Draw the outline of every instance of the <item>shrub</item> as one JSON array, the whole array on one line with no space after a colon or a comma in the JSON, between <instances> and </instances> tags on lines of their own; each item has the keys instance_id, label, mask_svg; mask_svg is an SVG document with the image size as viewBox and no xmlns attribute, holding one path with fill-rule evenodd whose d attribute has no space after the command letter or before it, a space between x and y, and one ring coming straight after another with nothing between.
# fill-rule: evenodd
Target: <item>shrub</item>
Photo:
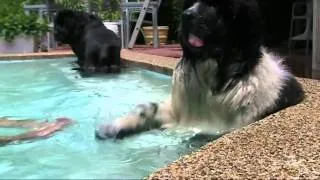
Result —
<instances>
[{"instance_id":1,"label":"shrub","mask_svg":"<svg viewBox=\"0 0 320 180\"><path fill-rule=\"evenodd\" d=\"M39 18L35 15L15 14L11 14L3 18L2 16L0 19L0 37L5 39L5 40L9 42L13 40L16 37L22 35L30 36L34 36L38 37L49 31L48 23L44 20Z\"/></svg>"},{"instance_id":2,"label":"shrub","mask_svg":"<svg viewBox=\"0 0 320 180\"><path fill-rule=\"evenodd\" d=\"M107 1L103 0L91 0L91 7L93 12L99 17L103 20L109 21L113 21L121 19L120 18L120 8L119 10L120 4L120 0L111 0Z\"/></svg>"},{"instance_id":3,"label":"shrub","mask_svg":"<svg viewBox=\"0 0 320 180\"><path fill-rule=\"evenodd\" d=\"M2 38L9 42L11 41L16 37L21 35L32 36L39 36L45 33L49 30L48 24L44 19L40 19L37 14L26 15L23 9L23 3L27 2L24 0L9 0L11 1L5 0L0 0L1 5L0 8L0 38Z\"/></svg>"},{"instance_id":4,"label":"shrub","mask_svg":"<svg viewBox=\"0 0 320 180\"><path fill-rule=\"evenodd\" d=\"M112 21L121 19L120 18L120 8L119 10L120 4L120 0L107 0L109 1L103 0L88 0L89 4L86 4L85 1L77 0L56 0L56 2L60 5L65 8L76 10L85 11L89 5L91 11L103 20Z\"/></svg>"},{"instance_id":5,"label":"shrub","mask_svg":"<svg viewBox=\"0 0 320 180\"><path fill-rule=\"evenodd\" d=\"M4 17L10 14L19 14L23 13L23 7L22 5L25 0L0 0L0 18Z\"/></svg>"},{"instance_id":6,"label":"shrub","mask_svg":"<svg viewBox=\"0 0 320 180\"><path fill-rule=\"evenodd\" d=\"M83 0L56 0L56 3L62 6L62 7L70 9L75 10L85 11L87 6Z\"/></svg>"}]
</instances>

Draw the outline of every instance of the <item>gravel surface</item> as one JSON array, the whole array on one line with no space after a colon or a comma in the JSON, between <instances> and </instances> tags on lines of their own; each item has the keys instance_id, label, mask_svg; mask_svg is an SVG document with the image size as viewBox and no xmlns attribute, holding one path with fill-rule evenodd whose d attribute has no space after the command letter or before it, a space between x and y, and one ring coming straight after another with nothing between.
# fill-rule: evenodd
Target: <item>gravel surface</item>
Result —
<instances>
[{"instance_id":1,"label":"gravel surface","mask_svg":"<svg viewBox=\"0 0 320 180\"><path fill-rule=\"evenodd\" d=\"M184 178L201 179L205 178L234 179L250 179L257 178L261 179L280 178L291 179L295 178L304 179L320 179L320 93L320 82L315 80L303 79L298 79L303 85L307 95L303 103L286 109L270 116L260 121L226 135L214 142L208 144L198 151L190 155L183 157L170 165L150 175L148 179L173 179Z\"/></svg>"}]
</instances>

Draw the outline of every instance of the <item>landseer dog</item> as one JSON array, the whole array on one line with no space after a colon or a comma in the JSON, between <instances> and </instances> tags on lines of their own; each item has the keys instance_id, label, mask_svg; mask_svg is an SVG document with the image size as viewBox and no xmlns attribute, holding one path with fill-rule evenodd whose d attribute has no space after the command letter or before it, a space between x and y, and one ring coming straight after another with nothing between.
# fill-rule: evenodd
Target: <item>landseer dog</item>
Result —
<instances>
[{"instance_id":1,"label":"landseer dog","mask_svg":"<svg viewBox=\"0 0 320 180\"><path fill-rule=\"evenodd\" d=\"M276 112L299 103L304 99L304 92L301 86L282 63L283 59L267 51L262 44L262 22L257 2L253 0L197 0L184 10L181 19L180 35L183 52L183 56L173 72L173 85L170 98L161 103L150 103L137 106L135 110L113 122L100 125L95 132L98 139L119 138L156 128L167 128L176 126L197 127L205 134L227 132L242 127ZM186 4L191 2L187 0Z\"/></svg>"},{"instance_id":2,"label":"landseer dog","mask_svg":"<svg viewBox=\"0 0 320 180\"><path fill-rule=\"evenodd\" d=\"M120 69L120 55L121 45L120 38L112 31L106 28L101 20L96 16L90 13L66 9L64 9L57 13L54 19L54 39L60 43L69 44L78 59L77 63L82 71L87 72L95 72L100 71L107 72L114 71L118 72Z\"/></svg>"}]
</instances>

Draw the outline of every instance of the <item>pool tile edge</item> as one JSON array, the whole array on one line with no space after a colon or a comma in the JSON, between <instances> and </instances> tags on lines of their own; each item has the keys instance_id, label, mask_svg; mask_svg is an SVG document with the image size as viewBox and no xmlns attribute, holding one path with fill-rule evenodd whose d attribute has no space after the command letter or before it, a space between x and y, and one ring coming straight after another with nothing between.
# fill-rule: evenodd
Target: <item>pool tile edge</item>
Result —
<instances>
[{"instance_id":1,"label":"pool tile edge","mask_svg":"<svg viewBox=\"0 0 320 180\"><path fill-rule=\"evenodd\" d=\"M174 58L164 57L153 55L143 54L145 53L134 52L126 49L122 49L121 52L121 58L124 63L129 65L138 66L145 68L149 70L168 75L172 75L173 69L178 61L180 59ZM46 52L36 53L14 54L0 54L0 61L4 61L25 60L33 60L50 59L63 58L72 57L76 57L74 53L71 51L64 51L62 52Z\"/></svg>"},{"instance_id":2,"label":"pool tile edge","mask_svg":"<svg viewBox=\"0 0 320 180\"><path fill-rule=\"evenodd\" d=\"M0 57L0 61L4 61L19 60L32 60L51 59L60 58L75 57L75 55L71 52L67 51L69 52L57 53L34 53L16 54L1 54Z\"/></svg>"}]
</instances>

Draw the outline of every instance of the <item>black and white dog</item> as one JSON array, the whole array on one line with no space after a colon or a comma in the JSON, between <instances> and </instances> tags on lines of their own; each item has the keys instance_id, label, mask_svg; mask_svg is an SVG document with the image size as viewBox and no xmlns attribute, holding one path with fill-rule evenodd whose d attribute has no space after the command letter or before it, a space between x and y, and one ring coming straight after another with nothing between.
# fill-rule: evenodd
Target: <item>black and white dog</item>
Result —
<instances>
[{"instance_id":1,"label":"black and white dog","mask_svg":"<svg viewBox=\"0 0 320 180\"><path fill-rule=\"evenodd\" d=\"M258 3L254 0L194 0L190 7L184 10L181 21L181 43L183 50L183 56L173 72L173 86L170 98L161 103L151 103L137 106L136 110L110 124L101 125L96 132L96 136L101 139L112 138L121 138L125 136L156 128L166 128L179 125L191 127L198 127L206 133L219 132L242 127L283 109L297 104L304 99L304 93L302 87L282 63L283 59L269 52L263 47L261 35L262 31L262 23Z\"/></svg>"}]
</instances>

